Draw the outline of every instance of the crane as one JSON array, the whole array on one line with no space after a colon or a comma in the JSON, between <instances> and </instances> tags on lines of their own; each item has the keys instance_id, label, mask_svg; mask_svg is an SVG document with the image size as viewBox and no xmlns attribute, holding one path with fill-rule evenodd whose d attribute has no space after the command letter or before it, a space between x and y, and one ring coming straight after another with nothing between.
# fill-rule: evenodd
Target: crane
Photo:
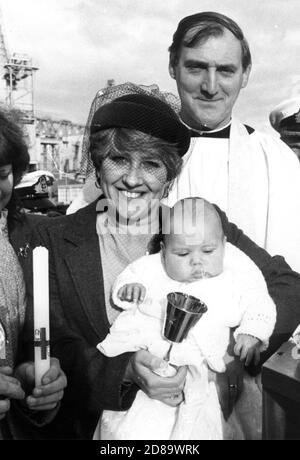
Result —
<instances>
[{"instance_id":1,"label":"crane","mask_svg":"<svg viewBox=\"0 0 300 460\"><path fill-rule=\"evenodd\" d=\"M34 73L39 69L33 65L32 60L28 55L19 53L9 53L6 41L6 35L4 29L3 15L0 8L0 74L2 73L1 81L4 82L1 86L0 96L4 104L10 108L18 109L23 113L24 122L30 124L34 122Z\"/></svg>"}]
</instances>

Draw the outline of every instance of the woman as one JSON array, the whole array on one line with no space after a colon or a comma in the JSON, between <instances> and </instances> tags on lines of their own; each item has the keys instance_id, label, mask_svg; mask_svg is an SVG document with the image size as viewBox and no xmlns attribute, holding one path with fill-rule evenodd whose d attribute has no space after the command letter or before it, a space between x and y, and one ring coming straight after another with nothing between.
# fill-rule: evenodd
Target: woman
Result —
<instances>
[{"instance_id":1,"label":"woman","mask_svg":"<svg viewBox=\"0 0 300 460\"><path fill-rule=\"evenodd\" d=\"M0 255L0 400L0 439L21 439L31 436L29 423L30 413L36 420L37 424L43 424L47 418L43 411L55 409L58 402L63 396L63 390L66 384L65 376L60 367L57 359L52 359L51 368L43 378L43 386L34 389L34 368L32 362L24 362L13 370L18 358L18 350L20 346L20 337L25 317L26 303L25 284L20 261L25 266L27 261L26 256L31 229L37 222L38 217L23 214L19 208L12 188L19 183L29 164L29 155L21 130L8 114L0 111ZM14 400L22 400L22 405L26 409L24 414L20 406L12 404Z\"/></svg>"},{"instance_id":2,"label":"woman","mask_svg":"<svg viewBox=\"0 0 300 460\"><path fill-rule=\"evenodd\" d=\"M161 362L145 350L110 359L97 352L96 346L108 333L110 324L118 313L111 303L110 294L112 283L125 266L148 251L150 242L159 225L159 201L167 192L169 186L180 170L181 160L189 145L189 131L181 124L173 111L160 99L145 95L131 94L119 98L95 110L91 121L89 150L96 170L96 180L103 193L102 197L74 214L54 219L38 226L35 233L36 244L45 245L50 251L50 283L52 316L51 333L54 340L53 349L67 374L69 383L60 413L62 437L92 439L102 409L125 410L131 405L138 387L152 397L175 407L182 402L186 368L179 368L175 376L165 379L156 375L153 371ZM282 258L270 256L245 237L241 231L227 221L226 216L219 210L229 242L237 246L253 259L261 269L268 283L269 291L279 310L279 317L284 317L286 322L279 330L288 334L299 323L300 315L296 310L297 302L300 298L300 277L289 269ZM236 390L236 384L231 383L230 388ZM295 309L292 319L288 315Z\"/></svg>"}]
</instances>

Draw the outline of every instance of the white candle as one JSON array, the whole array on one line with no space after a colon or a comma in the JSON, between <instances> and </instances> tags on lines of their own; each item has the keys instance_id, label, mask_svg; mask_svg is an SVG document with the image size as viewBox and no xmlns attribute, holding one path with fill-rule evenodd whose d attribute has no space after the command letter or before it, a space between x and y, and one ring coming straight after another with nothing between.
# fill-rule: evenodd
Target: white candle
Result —
<instances>
[{"instance_id":1,"label":"white candle","mask_svg":"<svg viewBox=\"0 0 300 460\"><path fill-rule=\"evenodd\" d=\"M49 323L49 280L48 257L48 250L44 247L39 246L33 250L33 285L34 307L34 350L35 372L35 386L41 385L41 380L43 376L50 367L50 349L49 342L50 338Z\"/></svg>"}]
</instances>

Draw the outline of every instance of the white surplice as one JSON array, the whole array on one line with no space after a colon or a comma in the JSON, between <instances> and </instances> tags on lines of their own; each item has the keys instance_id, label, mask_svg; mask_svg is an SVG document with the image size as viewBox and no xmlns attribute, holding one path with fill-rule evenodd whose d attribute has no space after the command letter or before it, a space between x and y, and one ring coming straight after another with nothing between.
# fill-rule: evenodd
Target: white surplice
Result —
<instances>
[{"instance_id":1,"label":"white surplice","mask_svg":"<svg viewBox=\"0 0 300 460\"><path fill-rule=\"evenodd\" d=\"M200 196L218 205L227 215L230 221L236 224L254 241L260 246L264 248L272 255L278 254L284 256L293 269L300 272L300 164L296 156L282 141L269 135L255 131L249 134L245 126L234 118L231 124L230 139L226 139L198 137L192 139L190 148L184 158L184 166L179 178L175 180L173 187L165 203L172 207L177 200L191 196Z\"/></svg>"}]
</instances>

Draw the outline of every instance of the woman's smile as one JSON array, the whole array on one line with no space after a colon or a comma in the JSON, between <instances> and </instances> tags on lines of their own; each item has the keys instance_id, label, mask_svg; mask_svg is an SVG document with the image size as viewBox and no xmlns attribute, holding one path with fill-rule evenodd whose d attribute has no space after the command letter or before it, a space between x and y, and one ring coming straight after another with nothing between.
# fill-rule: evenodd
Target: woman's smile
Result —
<instances>
[{"instance_id":1,"label":"woman's smile","mask_svg":"<svg viewBox=\"0 0 300 460\"><path fill-rule=\"evenodd\" d=\"M99 173L101 185L104 194L108 199L112 200L112 204L117 207L119 213L126 216L134 214L135 216L140 218L144 215L148 215L150 209L162 196L167 177L167 171L165 166L162 162L155 169L149 170L142 153L128 152L122 163L115 164L114 157L108 157L103 161L101 169Z\"/></svg>"},{"instance_id":2,"label":"woman's smile","mask_svg":"<svg viewBox=\"0 0 300 460\"><path fill-rule=\"evenodd\" d=\"M134 192L126 190L120 190L120 194L121 193L126 196L125 197L133 199L135 198L139 198L146 192Z\"/></svg>"}]
</instances>

